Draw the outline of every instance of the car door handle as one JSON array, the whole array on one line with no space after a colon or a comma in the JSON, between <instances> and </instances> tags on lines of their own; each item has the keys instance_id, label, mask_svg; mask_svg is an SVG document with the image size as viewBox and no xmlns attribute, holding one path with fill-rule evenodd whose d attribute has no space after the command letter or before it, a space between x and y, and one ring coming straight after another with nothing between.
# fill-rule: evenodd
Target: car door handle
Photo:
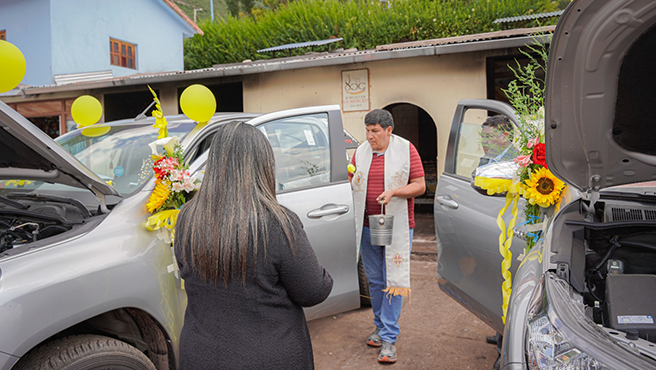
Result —
<instances>
[{"instance_id":1,"label":"car door handle","mask_svg":"<svg viewBox=\"0 0 656 370\"><path fill-rule=\"evenodd\" d=\"M455 201L448 195L436 195L436 201L441 205L454 209L458 209L459 205L456 201Z\"/></svg>"},{"instance_id":2,"label":"car door handle","mask_svg":"<svg viewBox=\"0 0 656 370\"><path fill-rule=\"evenodd\" d=\"M343 205L335 206L334 205L329 208L322 208L313 210L307 213L307 218L320 218L324 216L331 215L339 215L347 213L349 211L349 207L347 205Z\"/></svg>"}]
</instances>

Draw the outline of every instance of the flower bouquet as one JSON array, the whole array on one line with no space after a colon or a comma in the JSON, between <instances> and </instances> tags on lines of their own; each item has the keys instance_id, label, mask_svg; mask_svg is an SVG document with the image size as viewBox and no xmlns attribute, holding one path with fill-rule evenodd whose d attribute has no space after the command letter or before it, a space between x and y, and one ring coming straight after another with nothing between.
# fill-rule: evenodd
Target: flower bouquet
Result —
<instances>
[{"instance_id":1,"label":"flower bouquet","mask_svg":"<svg viewBox=\"0 0 656 370\"><path fill-rule=\"evenodd\" d=\"M513 144L518 153L512 161L518 165L512 179L475 178L475 184L486 190L490 194L506 191L506 201L497 218L497 223L501 231L499 238L499 250L502 257L501 272L503 277L502 290L503 299L502 308L503 314L502 319L504 323L512 287L512 280L510 270L512 259L511 246L518 214L517 204L520 196L527 200L524 211L526 220L519 224L527 226L526 255L540 238L544 226L543 215L560 200L565 184L550 172L546 163L544 125L544 81L539 75L545 75L548 56L548 49L545 44L535 41L533 45L526 45L530 52L521 51L529 60L528 65L522 66L518 63L516 69L509 65L516 78L510 82L508 88L503 90L511 105L515 108L521 128L518 135L514 135ZM507 226L502 218L503 214L511 207L512 217Z\"/></svg>"},{"instance_id":2,"label":"flower bouquet","mask_svg":"<svg viewBox=\"0 0 656 370\"><path fill-rule=\"evenodd\" d=\"M186 203L188 194L200 188L200 181L190 174L184 159L184 152L177 138L168 136L167 123L162 111L160 103L154 91L149 87L156 104L156 108L152 114L156 119L154 127L159 129L158 139L149 144L152 151L153 169L156 179L156 185L148 200L146 207L149 212L154 214L147 219L146 228L151 231L158 231L158 237L170 243L172 236L171 234L175 225L180 208ZM162 146L164 152L158 153L158 146Z\"/></svg>"}]
</instances>

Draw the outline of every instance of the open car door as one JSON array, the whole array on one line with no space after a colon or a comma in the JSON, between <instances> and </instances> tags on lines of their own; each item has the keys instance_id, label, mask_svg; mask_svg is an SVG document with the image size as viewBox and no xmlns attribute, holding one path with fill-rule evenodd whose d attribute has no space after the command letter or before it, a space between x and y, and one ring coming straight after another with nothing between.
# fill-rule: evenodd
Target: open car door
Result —
<instances>
[{"instance_id":1,"label":"open car door","mask_svg":"<svg viewBox=\"0 0 656 370\"><path fill-rule=\"evenodd\" d=\"M482 125L488 117L500 114L509 118L516 130L520 130L514 109L506 103L489 100L460 100L452 122L445 163L445 169L438 181L434 203L434 215L438 254L438 283L441 289L497 331L503 333L502 310L502 281L501 264L503 259L499 249L499 238L501 231L497 224L498 213L504 206L505 194L490 196L472 187L472 172L480 166L486 165L500 155L491 156L483 149L482 134ZM525 241L515 237L511 246L512 258L511 274L515 272L520 263L518 258L525 249ZM520 197L518 221L523 219L524 200ZM502 217L507 225L510 220L511 214L510 210ZM499 154L509 148L497 148ZM509 158L498 158L505 161Z\"/></svg>"}]
</instances>

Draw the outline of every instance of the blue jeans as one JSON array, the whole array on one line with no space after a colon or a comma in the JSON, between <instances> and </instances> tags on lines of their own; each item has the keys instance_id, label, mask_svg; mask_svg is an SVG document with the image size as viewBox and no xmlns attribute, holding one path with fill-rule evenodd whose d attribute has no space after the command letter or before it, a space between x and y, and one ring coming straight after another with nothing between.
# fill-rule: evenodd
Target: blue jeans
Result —
<instances>
[{"instance_id":1,"label":"blue jeans","mask_svg":"<svg viewBox=\"0 0 656 370\"><path fill-rule=\"evenodd\" d=\"M363 227L361 246L361 254L369 286L369 293L371 297L371 302L374 315L374 324L380 330L379 334L382 340L391 343L395 343L400 332L400 329L398 321L401 313L403 298L402 296L385 296L384 290L386 286L385 246L377 246L371 245L369 227ZM412 248L412 239L414 229L410 229L410 252Z\"/></svg>"}]
</instances>

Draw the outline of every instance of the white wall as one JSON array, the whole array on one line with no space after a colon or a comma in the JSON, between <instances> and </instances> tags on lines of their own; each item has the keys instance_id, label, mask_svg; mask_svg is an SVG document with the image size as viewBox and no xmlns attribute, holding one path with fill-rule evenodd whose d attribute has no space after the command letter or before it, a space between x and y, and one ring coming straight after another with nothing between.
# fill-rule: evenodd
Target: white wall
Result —
<instances>
[{"instance_id":1,"label":"white wall","mask_svg":"<svg viewBox=\"0 0 656 370\"><path fill-rule=\"evenodd\" d=\"M485 59L490 53L475 52L469 53L399 59L266 73L246 77L244 81L244 112L267 112L310 105L341 104L341 70L369 68L370 109L381 108L396 103L409 103L424 109L436 123L438 156L438 173L442 172L449 132L454 113L459 99L486 98L486 86ZM365 140L365 127L363 121L366 111L342 112L345 128L360 141Z\"/></svg>"}]
</instances>

